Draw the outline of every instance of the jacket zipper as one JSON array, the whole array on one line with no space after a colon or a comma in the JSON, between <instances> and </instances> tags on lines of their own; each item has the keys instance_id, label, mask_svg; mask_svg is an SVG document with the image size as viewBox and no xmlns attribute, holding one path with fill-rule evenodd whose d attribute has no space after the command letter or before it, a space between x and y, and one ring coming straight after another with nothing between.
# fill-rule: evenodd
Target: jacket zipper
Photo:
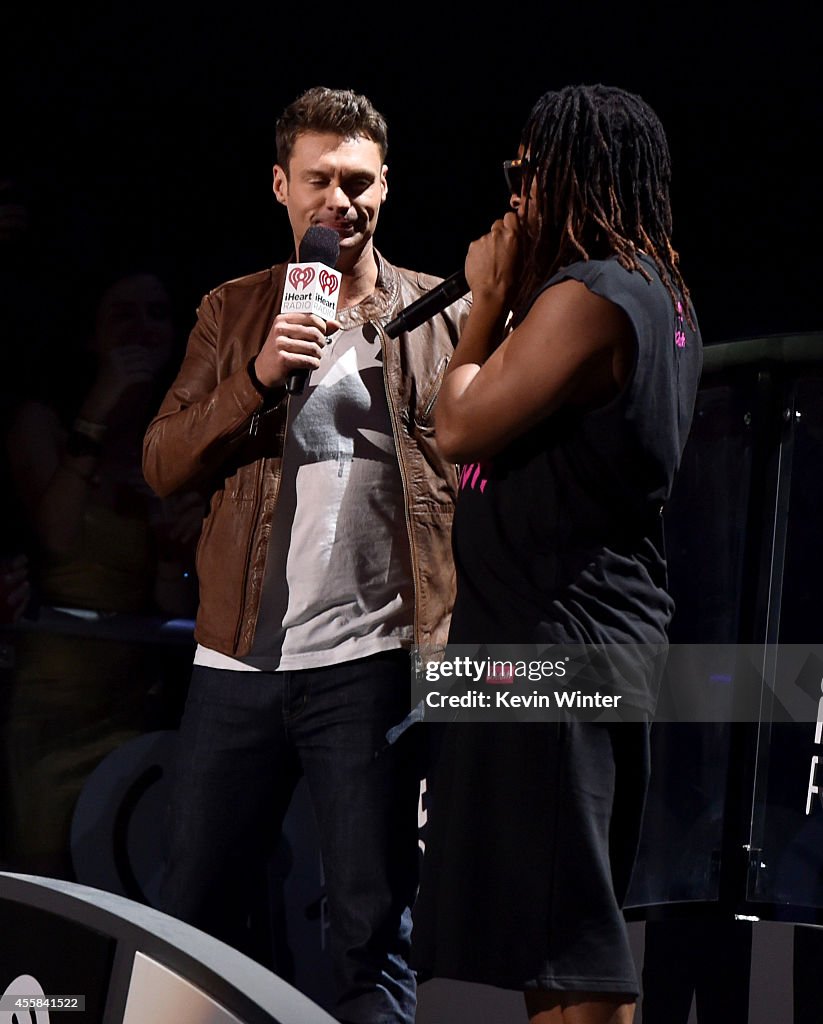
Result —
<instances>
[{"instance_id":1,"label":"jacket zipper","mask_svg":"<svg viewBox=\"0 0 823 1024\"><path fill-rule=\"evenodd\" d=\"M435 378L435 382L432 388L432 392L431 396L423 410L423 417L426 421L429 419L440 390L450 360L448 356L443 356Z\"/></svg>"},{"instance_id":2,"label":"jacket zipper","mask_svg":"<svg viewBox=\"0 0 823 1024\"><path fill-rule=\"evenodd\" d=\"M374 323L379 328L383 358L383 371L384 385L391 421L404 496L404 513L409 543L413 588L413 638L415 645L419 644L419 601L420 585L418 576L416 551L409 510L409 491L407 479L407 469L404 459L397 413L389 388L387 347L385 334L381 324Z\"/></svg>"}]
</instances>

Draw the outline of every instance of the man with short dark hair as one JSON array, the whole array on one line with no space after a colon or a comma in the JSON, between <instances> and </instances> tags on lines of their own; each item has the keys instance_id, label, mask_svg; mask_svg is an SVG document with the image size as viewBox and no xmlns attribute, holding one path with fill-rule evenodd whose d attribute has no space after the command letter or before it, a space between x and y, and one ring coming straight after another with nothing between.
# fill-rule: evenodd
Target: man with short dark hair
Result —
<instances>
[{"instance_id":1,"label":"man with short dark hair","mask_svg":"<svg viewBox=\"0 0 823 1024\"><path fill-rule=\"evenodd\" d=\"M296 99L278 119L274 195L288 212L297 254L309 228L331 229L340 241L336 268L341 274L337 319L327 322L310 313L281 312L286 263L221 285L203 298L180 372L145 436L145 477L160 496L197 485L211 495L198 552L199 599L195 662L183 720L170 817L170 853L162 909L242 948L252 882L261 877L297 780L304 774L318 825L328 902L340 1021L412 1024L415 1011L416 981L407 961L418 864L417 807L421 774L417 729L396 730L409 711L410 646L444 643L453 596L450 532L457 470L438 453L429 416L469 302L462 299L411 333L389 340L382 326L440 280L392 266L374 248L373 237L387 189L387 124L366 98L348 90L313 88ZM284 383L295 371L309 374L304 392L289 395Z\"/></svg>"}]
</instances>

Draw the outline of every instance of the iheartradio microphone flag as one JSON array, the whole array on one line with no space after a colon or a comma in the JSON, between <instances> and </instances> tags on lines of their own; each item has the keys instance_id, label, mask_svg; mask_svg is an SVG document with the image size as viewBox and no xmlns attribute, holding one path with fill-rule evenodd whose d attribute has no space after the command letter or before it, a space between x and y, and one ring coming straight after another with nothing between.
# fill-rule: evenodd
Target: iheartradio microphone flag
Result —
<instances>
[{"instance_id":1,"label":"iheartradio microphone flag","mask_svg":"<svg viewBox=\"0 0 823 1024\"><path fill-rule=\"evenodd\" d=\"M339 237L336 231L324 225L312 225L307 230L300 244L297 263L287 265L286 277L281 312L302 312L313 313L327 321L335 317L339 296L341 274L334 269L339 256ZM294 395L302 393L308 374L307 369L298 369L289 374L286 383L287 393Z\"/></svg>"},{"instance_id":2,"label":"iheartradio microphone flag","mask_svg":"<svg viewBox=\"0 0 823 1024\"><path fill-rule=\"evenodd\" d=\"M297 312L314 313L324 320L334 319L336 315L341 277L340 272L320 262L301 262L288 265L281 312Z\"/></svg>"}]
</instances>

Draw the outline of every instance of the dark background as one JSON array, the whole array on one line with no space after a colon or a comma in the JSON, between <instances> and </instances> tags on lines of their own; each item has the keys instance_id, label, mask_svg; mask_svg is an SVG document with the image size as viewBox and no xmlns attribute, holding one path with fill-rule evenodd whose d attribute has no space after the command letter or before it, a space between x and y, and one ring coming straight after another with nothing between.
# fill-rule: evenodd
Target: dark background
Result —
<instances>
[{"instance_id":1,"label":"dark background","mask_svg":"<svg viewBox=\"0 0 823 1024\"><path fill-rule=\"evenodd\" d=\"M130 259L153 263L171 282L187 332L200 295L222 281L283 260L292 245L286 217L271 195L274 121L281 108L306 87L320 83L366 91L390 122L389 198L381 216L377 245L392 262L448 276L461 266L467 242L485 231L507 203L499 163L515 153L521 121L540 92L572 82L600 81L638 91L656 108L668 132L673 160L674 240L708 342L821 328L819 284L810 249L820 230L820 176L815 139L821 127L819 38L808 12L786 6L704 9L687 5L494 5L483 8L418 5L320 9L236 4L184 8L169 4L116 5L106 12L82 7L5 13L2 40L4 149L30 188L45 286L64 287L75 276Z\"/></svg>"}]
</instances>

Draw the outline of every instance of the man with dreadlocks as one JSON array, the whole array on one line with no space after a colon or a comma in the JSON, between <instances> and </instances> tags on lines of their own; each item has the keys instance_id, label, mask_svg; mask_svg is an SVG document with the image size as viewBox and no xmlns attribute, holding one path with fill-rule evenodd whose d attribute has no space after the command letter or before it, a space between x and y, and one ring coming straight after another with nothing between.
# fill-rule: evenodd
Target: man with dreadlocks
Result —
<instances>
[{"instance_id":1,"label":"man with dreadlocks","mask_svg":"<svg viewBox=\"0 0 823 1024\"><path fill-rule=\"evenodd\" d=\"M439 449L463 467L453 535L458 590L449 635L449 645L540 645L576 645L590 651L610 645L664 647L673 607L668 588L661 522L692 419L703 354L697 321L672 243L669 151L663 127L644 99L620 89L595 84L548 92L536 102L522 130L519 157L505 164L513 209L468 248L465 269L474 300L436 404L435 418ZM449 977L523 991L531 1024L626 1024L632 1019L639 986L621 910L636 853L648 774L648 720L655 708L656 684L640 673L620 689L638 713L632 721L537 720L431 723L439 741L428 781L430 796L422 881L415 910L414 957L420 978Z\"/></svg>"}]
</instances>

